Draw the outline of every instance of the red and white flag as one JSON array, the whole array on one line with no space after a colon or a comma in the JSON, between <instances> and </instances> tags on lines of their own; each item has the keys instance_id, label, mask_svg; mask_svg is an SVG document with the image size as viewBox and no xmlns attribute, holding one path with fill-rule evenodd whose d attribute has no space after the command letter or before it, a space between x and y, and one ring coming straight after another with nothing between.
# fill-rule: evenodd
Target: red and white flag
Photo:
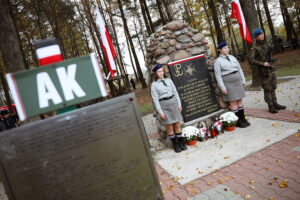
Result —
<instances>
[{"instance_id":1,"label":"red and white flag","mask_svg":"<svg viewBox=\"0 0 300 200\"><path fill-rule=\"evenodd\" d=\"M48 39L37 41L36 46L37 46L36 53L39 60L39 66L43 66L51 64L56 62L60 62L63 61L63 56L62 58L61 50L56 39L54 38L48 38Z\"/></svg>"},{"instance_id":2,"label":"red and white flag","mask_svg":"<svg viewBox=\"0 0 300 200\"><path fill-rule=\"evenodd\" d=\"M112 40L110 36L106 26L103 18L100 13L98 9L96 9L96 22L100 31L101 39L101 47L102 47L104 51L105 57L109 72L111 77L114 78L114 75L117 71L116 65L114 60L116 57L116 52L113 45Z\"/></svg>"},{"instance_id":3,"label":"red and white flag","mask_svg":"<svg viewBox=\"0 0 300 200\"><path fill-rule=\"evenodd\" d=\"M249 45L252 45L252 39L250 34L246 23L245 20L241 6L239 0L233 0L231 4L232 6L232 11L231 18L236 18L239 24L240 30L240 31L242 38L246 40Z\"/></svg>"}]
</instances>

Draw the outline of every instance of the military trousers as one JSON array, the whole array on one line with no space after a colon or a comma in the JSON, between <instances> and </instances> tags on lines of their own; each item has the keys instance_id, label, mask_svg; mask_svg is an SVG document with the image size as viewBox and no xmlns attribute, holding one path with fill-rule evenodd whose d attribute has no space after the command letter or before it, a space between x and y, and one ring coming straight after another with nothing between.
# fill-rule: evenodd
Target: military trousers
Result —
<instances>
[{"instance_id":1,"label":"military trousers","mask_svg":"<svg viewBox=\"0 0 300 200\"><path fill-rule=\"evenodd\" d=\"M269 104L273 105L277 103L277 99L275 91L277 87L277 80L276 76L275 71L271 71L267 73L260 77L261 85L264 91L264 99L267 104Z\"/></svg>"}]
</instances>

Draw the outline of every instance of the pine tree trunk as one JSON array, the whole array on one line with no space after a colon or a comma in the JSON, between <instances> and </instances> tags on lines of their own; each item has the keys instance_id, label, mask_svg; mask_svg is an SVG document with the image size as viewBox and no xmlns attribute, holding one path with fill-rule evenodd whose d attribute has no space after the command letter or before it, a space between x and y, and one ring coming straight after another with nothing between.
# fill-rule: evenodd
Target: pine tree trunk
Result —
<instances>
[{"instance_id":1,"label":"pine tree trunk","mask_svg":"<svg viewBox=\"0 0 300 200\"><path fill-rule=\"evenodd\" d=\"M207 20L207 21L209 25L211 36L211 37L213 41L213 43L215 50L216 55L218 55L216 45L215 36L214 38L213 28L208 12L207 8L205 4L204 0L201 0L205 13Z\"/></svg>"},{"instance_id":2,"label":"pine tree trunk","mask_svg":"<svg viewBox=\"0 0 300 200\"><path fill-rule=\"evenodd\" d=\"M41 2L42 1L37 1L36 0L37 4L34 4L34 9L37 17L37 21L38 29L40 35L40 39L42 40L47 38L47 35L45 29L40 20L41 13L40 12L40 8L42 7Z\"/></svg>"},{"instance_id":3,"label":"pine tree trunk","mask_svg":"<svg viewBox=\"0 0 300 200\"><path fill-rule=\"evenodd\" d=\"M92 53L91 52L91 50L89 46L88 37L86 31L87 30L83 27L79 26L80 32L81 35L83 36L85 44L85 48L86 54ZM75 1L74 3L69 0L70 5L71 4L75 7L76 7L78 13L80 17L81 23L84 24L85 24L84 20L85 18L82 13L77 3ZM88 25L88 28L90 32L90 34L91 32L92 34L91 29ZM93 42L95 41L92 38Z\"/></svg>"},{"instance_id":4,"label":"pine tree trunk","mask_svg":"<svg viewBox=\"0 0 300 200\"><path fill-rule=\"evenodd\" d=\"M237 54L236 50L234 46L234 42L232 36L231 29L231 25L228 14L227 15L228 11L224 1L222 1L223 13L225 17L226 26L227 26L228 35L230 40L232 52L233 55L237 55Z\"/></svg>"},{"instance_id":5,"label":"pine tree trunk","mask_svg":"<svg viewBox=\"0 0 300 200\"><path fill-rule=\"evenodd\" d=\"M24 31L24 34L26 38L28 44L32 55L33 61L35 66L38 66L39 63L36 55L36 51L35 51L32 43L31 42L31 38L34 38L32 36L30 37L26 31ZM24 24L23 26L23 24L21 20L19 23L20 24L20 28L24 30L25 30ZM29 69L29 65L28 68L26 68L26 66L25 64L25 68L27 69Z\"/></svg>"},{"instance_id":6,"label":"pine tree trunk","mask_svg":"<svg viewBox=\"0 0 300 200\"><path fill-rule=\"evenodd\" d=\"M55 5L52 4L55 4L55 1L51 0L46 1L48 2L50 7L51 13L47 13L46 16L48 20L53 31L53 33L56 38L61 49L61 53L63 58L66 59L68 58L66 53L63 41L63 39L60 33L60 26L58 17L56 13ZM53 21L52 19L53 17Z\"/></svg>"},{"instance_id":7,"label":"pine tree trunk","mask_svg":"<svg viewBox=\"0 0 300 200\"><path fill-rule=\"evenodd\" d=\"M208 6L212 13L213 22L214 22L215 29L217 36L217 42L219 43L223 41L224 41L223 35L222 32L218 18L218 14L214 3L214 0L208 0Z\"/></svg>"},{"instance_id":8,"label":"pine tree trunk","mask_svg":"<svg viewBox=\"0 0 300 200\"><path fill-rule=\"evenodd\" d=\"M140 33L141 31L143 42L144 47L146 50L147 42L147 38L146 33L144 29L144 26L143 21L140 14L138 8L136 11L136 15L140 26L141 28ZM134 0L134 4L137 9L138 7L137 0Z\"/></svg>"},{"instance_id":9,"label":"pine tree trunk","mask_svg":"<svg viewBox=\"0 0 300 200\"><path fill-rule=\"evenodd\" d=\"M160 19L163 25L165 25L167 22L164 15L162 5L160 0L156 0L156 2L160 16Z\"/></svg>"},{"instance_id":10,"label":"pine tree trunk","mask_svg":"<svg viewBox=\"0 0 300 200\"><path fill-rule=\"evenodd\" d=\"M25 69L29 69L29 65L27 60L26 57L23 46L19 33L20 33L17 23L17 17L16 17L17 15L12 6L11 3L8 3L10 11L11 16L13 20L13 24L15 28L18 38L19 42L19 48L22 55L23 62L25 67Z\"/></svg>"},{"instance_id":11,"label":"pine tree trunk","mask_svg":"<svg viewBox=\"0 0 300 200\"><path fill-rule=\"evenodd\" d=\"M183 4L186 16L186 19L189 24L192 24L192 20L188 9L187 6L186 2L184 1L186 0L182 0L183 2Z\"/></svg>"},{"instance_id":12,"label":"pine tree trunk","mask_svg":"<svg viewBox=\"0 0 300 200\"><path fill-rule=\"evenodd\" d=\"M0 1L0 34L0 51L2 54L2 56L5 68L6 68L6 72L14 72L22 70L26 69L25 68L24 63L22 58L22 54L20 50L20 46L18 36L14 26L12 17L10 13L8 2L8 1L1 0L3 1Z\"/></svg>"},{"instance_id":13,"label":"pine tree trunk","mask_svg":"<svg viewBox=\"0 0 300 200\"><path fill-rule=\"evenodd\" d=\"M142 6L142 4L143 4L147 19L148 20L151 31L151 33L154 33L155 31L151 16L147 5L146 0L140 0Z\"/></svg>"},{"instance_id":14,"label":"pine tree trunk","mask_svg":"<svg viewBox=\"0 0 300 200\"><path fill-rule=\"evenodd\" d=\"M124 28L124 29L128 37L131 50L132 50L133 55L137 69L140 81L141 81L142 87L143 88L147 88L147 84L143 76L143 74L138 60L136 52L134 46L129 30L127 23L127 21L124 14L123 9L121 2L121 0L117 0L120 12L121 12L121 17L123 22Z\"/></svg>"},{"instance_id":15,"label":"pine tree trunk","mask_svg":"<svg viewBox=\"0 0 300 200\"><path fill-rule=\"evenodd\" d=\"M137 27L136 23L134 23L134 26L136 34L137 39L142 52L144 60L145 60L145 54L143 46L139 36L140 34Z\"/></svg>"},{"instance_id":16,"label":"pine tree trunk","mask_svg":"<svg viewBox=\"0 0 300 200\"><path fill-rule=\"evenodd\" d=\"M260 8L260 0L256 0L256 9L258 14L260 26L262 29L265 34L265 29L264 28L262 16Z\"/></svg>"},{"instance_id":17,"label":"pine tree trunk","mask_svg":"<svg viewBox=\"0 0 300 200\"><path fill-rule=\"evenodd\" d=\"M300 2L297 2L296 7L297 22L298 24L298 31L300 34Z\"/></svg>"},{"instance_id":18,"label":"pine tree trunk","mask_svg":"<svg viewBox=\"0 0 300 200\"><path fill-rule=\"evenodd\" d=\"M234 30L232 26L231 27L232 33L235 44L237 48L238 54L241 54L241 51L237 42L236 36Z\"/></svg>"},{"instance_id":19,"label":"pine tree trunk","mask_svg":"<svg viewBox=\"0 0 300 200\"><path fill-rule=\"evenodd\" d=\"M258 20L257 17L258 15L255 8L255 2L252 0L244 0L240 2L242 8L246 23L248 26L249 32L252 33L253 33L254 29L258 28L259 26ZM252 87L260 87L259 72L256 65L251 65L249 61L249 65L251 66L252 72ZM250 47L247 42L247 44L245 44L246 48L246 52L248 52L250 48Z\"/></svg>"},{"instance_id":20,"label":"pine tree trunk","mask_svg":"<svg viewBox=\"0 0 300 200\"><path fill-rule=\"evenodd\" d=\"M284 17L284 22L286 33L287 39L285 40L289 41L292 40L293 36L293 26L291 22L290 16L288 12L287 6L285 0L279 0L282 13L283 19Z\"/></svg>"},{"instance_id":21,"label":"pine tree trunk","mask_svg":"<svg viewBox=\"0 0 300 200\"><path fill-rule=\"evenodd\" d=\"M150 24L146 14L145 6L141 0L140 1L141 11L144 21L149 37L153 32L150 26Z\"/></svg>"},{"instance_id":22,"label":"pine tree trunk","mask_svg":"<svg viewBox=\"0 0 300 200\"><path fill-rule=\"evenodd\" d=\"M272 21L268 6L268 4L267 0L262 0L264 8L266 14L269 27L272 39L275 49L276 52L280 51L279 50L279 48L277 44L277 40L276 39L274 26Z\"/></svg>"},{"instance_id":23,"label":"pine tree trunk","mask_svg":"<svg viewBox=\"0 0 300 200\"><path fill-rule=\"evenodd\" d=\"M129 54L132 67L133 70L136 78L136 81L139 82L140 81L138 75L136 71L136 69L134 65L134 62L133 62L131 49L128 41L128 37L126 33L125 32L126 37L126 41L128 48L128 50Z\"/></svg>"},{"instance_id":24,"label":"pine tree trunk","mask_svg":"<svg viewBox=\"0 0 300 200\"><path fill-rule=\"evenodd\" d=\"M169 5L167 1L168 0L162 0L164 6L168 17L168 20L169 22L173 20L172 14L171 13Z\"/></svg>"}]
</instances>

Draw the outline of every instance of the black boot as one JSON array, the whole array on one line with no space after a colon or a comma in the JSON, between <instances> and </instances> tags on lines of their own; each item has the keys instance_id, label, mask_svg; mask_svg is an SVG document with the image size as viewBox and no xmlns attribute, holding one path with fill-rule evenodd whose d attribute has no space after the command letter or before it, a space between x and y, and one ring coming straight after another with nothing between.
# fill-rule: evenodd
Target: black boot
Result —
<instances>
[{"instance_id":1,"label":"black boot","mask_svg":"<svg viewBox=\"0 0 300 200\"><path fill-rule=\"evenodd\" d=\"M181 133L177 133L175 134L177 139L178 139L179 146L181 149L182 150L187 150L186 141L184 136L183 138Z\"/></svg>"},{"instance_id":2,"label":"black boot","mask_svg":"<svg viewBox=\"0 0 300 200\"><path fill-rule=\"evenodd\" d=\"M239 111L237 112L235 112L235 113L238 118L238 120L236 126L240 128L246 128L247 126L243 121L241 116L241 112Z\"/></svg>"},{"instance_id":3,"label":"black boot","mask_svg":"<svg viewBox=\"0 0 300 200\"><path fill-rule=\"evenodd\" d=\"M170 135L170 138L173 144L173 148L176 153L182 152L181 151L181 147L180 149L179 143L177 137L174 136L176 135L172 135L171 137Z\"/></svg>"},{"instance_id":4,"label":"black boot","mask_svg":"<svg viewBox=\"0 0 300 200\"><path fill-rule=\"evenodd\" d=\"M269 112L274 113L278 113L278 111L272 103L270 103L268 104Z\"/></svg>"},{"instance_id":5,"label":"black boot","mask_svg":"<svg viewBox=\"0 0 300 200\"><path fill-rule=\"evenodd\" d=\"M277 103L274 103L274 107L278 110L282 110L286 109L286 106L281 105Z\"/></svg>"},{"instance_id":6,"label":"black boot","mask_svg":"<svg viewBox=\"0 0 300 200\"><path fill-rule=\"evenodd\" d=\"M244 113L244 109L243 108L239 110L242 121L242 122L248 126L250 126L251 125L249 121L247 120L246 119Z\"/></svg>"}]
</instances>

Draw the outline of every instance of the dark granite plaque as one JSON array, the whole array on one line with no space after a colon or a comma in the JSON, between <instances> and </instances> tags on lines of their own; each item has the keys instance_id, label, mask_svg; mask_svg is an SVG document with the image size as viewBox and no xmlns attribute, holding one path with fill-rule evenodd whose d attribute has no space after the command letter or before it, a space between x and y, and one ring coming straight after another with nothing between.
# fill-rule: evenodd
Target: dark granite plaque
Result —
<instances>
[{"instance_id":1,"label":"dark granite plaque","mask_svg":"<svg viewBox=\"0 0 300 200\"><path fill-rule=\"evenodd\" d=\"M0 154L2 173L5 179L4 184L10 199L17 200L114 200L158 199L162 197L160 186L153 165L153 161L148 149L148 144L143 126L134 101L134 95L130 94L54 117L5 132L0 135Z\"/></svg>"},{"instance_id":2,"label":"dark granite plaque","mask_svg":"<svg viewBox=\"0 0 300 200\"><path fill-rule=\"evenodd\" d=\"M208 115L221 109L218 106L215 93L213 89L211 80L206 64L205 56L202 55L197 56L178 61L173 62L168 64L171 77L176 87L180 97L182 104L182 111L184 122L188 122L207 115Z\"/></svg>"}]
</instances>

